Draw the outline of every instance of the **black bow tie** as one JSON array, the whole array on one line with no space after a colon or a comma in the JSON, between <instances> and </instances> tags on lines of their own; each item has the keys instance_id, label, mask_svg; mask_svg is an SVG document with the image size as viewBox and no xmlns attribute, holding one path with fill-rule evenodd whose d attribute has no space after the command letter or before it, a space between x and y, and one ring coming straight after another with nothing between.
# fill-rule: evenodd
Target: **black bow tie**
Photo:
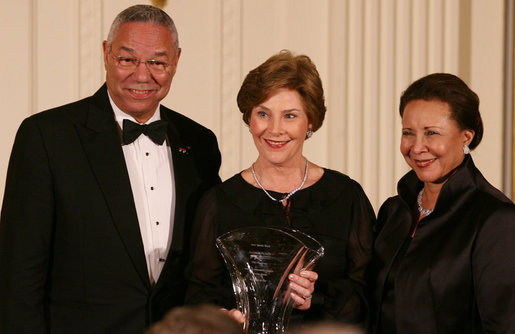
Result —
<instances>
[{"instance_id":1,"label":"black bow tie","mask_svg":"<svg viewBox=\"0 0 515 334\"><path fill-rule=\"evenodd\" d=\"M158 145L162 145L165 139L167 127L167 122L163 120L159 120L148 124L139 124L131 121L127 119L123 119L123 140L125 145L132 143L135 140L142 134L143 134L150 138L154 143Z\"/></svg>"}]
</instances>

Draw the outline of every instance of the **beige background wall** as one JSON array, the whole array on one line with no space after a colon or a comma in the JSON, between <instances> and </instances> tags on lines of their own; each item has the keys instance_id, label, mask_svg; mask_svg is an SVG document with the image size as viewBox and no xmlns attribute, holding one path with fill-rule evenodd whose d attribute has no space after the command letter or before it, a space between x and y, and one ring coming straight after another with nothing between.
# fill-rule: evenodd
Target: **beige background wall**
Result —
<instances>
[{"instance_id":1,"label":"beige background wall","mask_svg":"<svg viewBox=\"0 0 515 334\"><path fill-rule=\"evenodd\" d=\"M399 152L400 124L397 109L399 95L410 82L430 72L445 71L460 75L479 95L486 129L484 140L473 155L481 170L494 185L500 188L502 184L502 129L503 33L504 15L503 0L169 0L164 8L174 19L179 31L182 55L170 95L164 100L164 104L187 115L210 128L217 134L223 158L221 175L224 180L249 165L256 158L256 152L236 106L235 97L244 75L271 55L285 48L309 55L317 65L325 86L328 112L325 124L306 144L305 155L314 162L346 173L361 183L376 209L389 196L395 194L396 180L408 170ZM101 44L115 15L129 5L151 1L105 0L0 0L0 42L4 47L0 55L3 73L0 88L2 121L0 125L0 194L2 199L8 159L16 130L22 119L36 112L90 95L104 82Z\"/></svg>"}]
</instances>

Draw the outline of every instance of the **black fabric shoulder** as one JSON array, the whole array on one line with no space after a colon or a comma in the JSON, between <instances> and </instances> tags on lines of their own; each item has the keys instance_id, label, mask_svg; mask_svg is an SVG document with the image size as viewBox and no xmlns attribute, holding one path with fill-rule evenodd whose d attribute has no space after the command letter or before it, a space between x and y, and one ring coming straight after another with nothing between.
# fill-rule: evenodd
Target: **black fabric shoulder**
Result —
<instances>
[{"instance_id":1,"label":"black fabric shoulder","mask_svg":"<svg viewBox=\"0 0 515 334\"><path fill-rule=\"evenodd\" d=\"M389 197L381 206L378 212L377 219L376 223L374 227L374 232L376 235L380 232L387 220L393 213L394 210L400 205L401 199L397 196L392 196L394 197Z\"/></svg>"}]
</instances>

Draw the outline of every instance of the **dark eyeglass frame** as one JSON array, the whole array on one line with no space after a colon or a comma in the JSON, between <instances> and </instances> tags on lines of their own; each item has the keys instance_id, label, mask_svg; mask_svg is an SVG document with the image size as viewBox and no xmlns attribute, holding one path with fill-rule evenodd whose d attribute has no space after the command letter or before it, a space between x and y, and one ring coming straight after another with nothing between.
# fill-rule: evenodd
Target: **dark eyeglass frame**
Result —
<instances>
[{"instance_id":1,"label":"dark eyeglass frame","mask_svg":"<svg viewBox=\"0 0 515 334\"><path fill-rule=\"evenodd\" d=\"M166 73L167 68L172 65L163 61L152 59L146 60L144 61L136 57L120 56L116 56L112 55L110 56L114 59L117 66L122 69L129 70L136 70L141 63L145 64L147 68L151 73L160 74Z\"/></svg>"}]
</instances>

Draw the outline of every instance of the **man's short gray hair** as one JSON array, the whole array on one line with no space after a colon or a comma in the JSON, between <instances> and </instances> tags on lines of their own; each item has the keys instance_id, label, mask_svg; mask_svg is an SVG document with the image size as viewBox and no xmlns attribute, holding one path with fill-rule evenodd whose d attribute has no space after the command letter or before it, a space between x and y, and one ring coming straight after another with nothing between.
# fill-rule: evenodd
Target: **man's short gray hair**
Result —
<instances>
[{"instance_id":1,"label":"man's short gray hair","mask_svg":"<svg viewBox=\"0 0 515 334\"><path fill-rule=\"evenodd\" d=\"M164 26L169 29L172 34L173 40L173 45L176 55L178 54L179 48L178 32L172 19L166 12L156 7L149 5L136 5L129 7L118 14L114 20L111 26L107 39L108 50L111 51L112 43L115 36L122 24L128 22L146 22Z\"/></svg>"}]
</instances>

